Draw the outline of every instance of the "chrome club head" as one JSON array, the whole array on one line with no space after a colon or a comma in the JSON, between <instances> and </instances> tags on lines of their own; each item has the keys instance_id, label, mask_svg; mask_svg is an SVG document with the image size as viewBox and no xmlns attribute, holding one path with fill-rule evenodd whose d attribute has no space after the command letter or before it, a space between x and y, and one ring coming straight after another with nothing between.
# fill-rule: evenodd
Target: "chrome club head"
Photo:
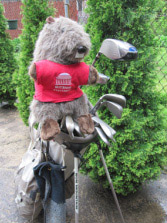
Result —
<instances>
[{"instance_id":1,"label":"chrome club head","mask_svg":"<svg viewBox=\"0 0 167 223\"><path fill-rule=\"evenodd\" d=\"M106 84L107 82L107 81L111 78L103 74L99 73L98 72L99 77L99 81L98 79L97 83L102 84Z\"/></svg>"},{"instance_id":2,"label":"chrome club head","mask_svg":"<svg viewBox=\"0 0 167 223\"><path fill-rule=\"evenodd\" d=\"M75 138L74 137L74 136L73 132L75 127L74 122L71 116L66 116L66 120L65 121L67 130L71 139Z\"/></svg>"},{"instance_id":3,"label":"chrome club head","mask_svg":"<svg viewBox=\"0 0 167 223\"><path fill-rule=\"evenodd\" d=\"M104 101L103 103L102 101L100 108L102 106L106 106L109 110L111 112L118 118L120 119L122 115L123 110L122 106L119 105L119 104L112 102L108 101Z\"/></svg>"},{"instance_id":4,"label":"chrome club head","mask_svg":"<svg viewBox=\"0 0 167 223\"><path fill-rule=\"evenodd\" d=\"M78 123L74 122L74 127L75 131L80 135L78 136L81 136L85 138L85 136L80 130Z\"/></svg>"},{"instance_id":5,"label":"chrome club head","mask_svg":"<svg viewBox=\"0 0 167 223\"><path fill-rule=\"evenodd\" d=\"M132 45L126 42L120 40L114 39L105 39L102 44L100 49L99 52L107 57L112 60L119 60L123 61L133 60L137 58L138 54L138 52L136 48Z\"/></svg>"},{"instance_id":6,"label":"chrome club head","mask_svg":"<svg viewBox=\"0 0 167 223\"><path fill-rule=\"evenodd\" d=\"M116 103L120 105L124 108L126 105L126 98L124 96L116 94L107 94L103 96L102 95L101 100L105 99L112 102Z\"/></svg>"},{"instance_id":7,"label":"chrome club head","mask_svg":"<svg viewBox=\"0 0 167 223\"><path fill-rule=\"evenodd\" d=\"M102 106L105 105L109 108L112 106L109 106L110 101L112 103L113 103L117 104L119 108L116 108L121 111L123 111L121 110L126 106L126 98L124 96L115 94L107 94L101 97L93 108L91 108L90 113L93 115L95 115L96 111ZM107 102L105 101L103 100L107 100ZM108 103L108 107L107 105ZM122 109L120 108L122 107Z\"/></svg>"},{"instance_id":8,"label":"chrome club head","mask_svg":"<svg viewBox=\"0 0 167 223\"><path fill-rule=\"evenodd\" d=\"M82 135L78 124L75 122L74 123L74 128L79 135Z\"/></svg>"},{"instance_id":9,"label":"chrome club head","mask_svg":"<svg viewBox=\"0 0 167 223\"><path fill-rule=\"evenodd\" d=\"M98 117L94 116L93 118L92 116L93 121L94 121L99 124L102 129L108 138L109 138L113 141L115 142L115 138L114 140L113 135L117 134L116 133L116 131L100 119Z\"/></svg>"},{"instance_id":10,"label":"chrome club head","mask_svg":"<svg viewBox=\"0 0 167 223\"><path fill-rule=\"evenodd\" d=\"M105 134L102 130L101 128L97 127L95 127L96 130L98 134L104 143L105 143L109 146L111 146Z\"/></svg>"}]
</instances>

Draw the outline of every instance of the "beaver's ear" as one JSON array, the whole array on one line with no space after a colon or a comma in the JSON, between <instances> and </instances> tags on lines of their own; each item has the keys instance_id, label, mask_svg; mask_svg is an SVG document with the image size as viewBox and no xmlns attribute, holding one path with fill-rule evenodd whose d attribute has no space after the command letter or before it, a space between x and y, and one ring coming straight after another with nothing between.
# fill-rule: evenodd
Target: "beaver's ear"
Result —
<instances>
[{"instance_id":1,"label":"beaver's ear","mask_svg":"<svg viewBox=\"0 0 167 223\"><path fill-rule=\"evenodd\" d=\"M50 24L56 21L54 19L52 16L49 16L46 20L46 22Z\"/></svg>"}]
</instances>

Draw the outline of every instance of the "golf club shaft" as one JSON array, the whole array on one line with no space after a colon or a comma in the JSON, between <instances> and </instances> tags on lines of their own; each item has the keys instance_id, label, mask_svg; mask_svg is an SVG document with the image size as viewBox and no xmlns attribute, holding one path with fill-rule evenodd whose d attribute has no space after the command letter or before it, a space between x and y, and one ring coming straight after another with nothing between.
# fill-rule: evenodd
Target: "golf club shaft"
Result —
<instances>
[{"instance_id":1,"label":"golf club shaft","mask_svg":"<svg viewBox=\"0 0 167 223\"><path fill-rule=\"evenodd\" d=\"M106 164L102 150L100 145L98 144L99 151L102 162L105 170L108 181L109 181L110 187L112 191L115 202L117 206L118 211L119 211L122 222L123 223L125 223L125 221L123 217L122 213L117 197L113 186L109 172Z\"/></svg>"},{"instance_id":2,"label":"golf club shaft","mask_svg":"<svg viewBox=\"0 0 167 223\"><path fill-rule=\"evenodd\" d=\"M74 176L75 184L75 223L79 223L79 190L78 175L78 170L79 162L79 158L74 155L74 174L75 178Z\"/></svg>"},{"instance_id":3,"label":"golf club shaft","mask_svg":"<svg viewBox=\"0 0 167 223\"><path fill-rule=\"evenodd\" d=\"M100 57L101 53L99 52L96 56L96 57L93 62L92 65L93 66L94 66L96 62Z\"/></svg>"}]
</instances>

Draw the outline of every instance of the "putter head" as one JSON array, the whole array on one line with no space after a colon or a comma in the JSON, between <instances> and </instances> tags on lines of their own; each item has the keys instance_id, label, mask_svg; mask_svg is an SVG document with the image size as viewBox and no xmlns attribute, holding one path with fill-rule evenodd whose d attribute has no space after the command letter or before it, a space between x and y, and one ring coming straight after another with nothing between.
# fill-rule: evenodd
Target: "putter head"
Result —
<instances>
[{"instance_id":1,"label":"putter head","mask_svg":"<svg viewBox=\"0 0 167 223\"><path fill-rule=\"evenodd\" d=\"M129 60L133 60L137 58L138 52L136 48L132 45L126 42L120 40L112 39L105 39L102 44L99 52L107 57L112 60L119 60L124 61Z\"/></svg>"}]
</instances>

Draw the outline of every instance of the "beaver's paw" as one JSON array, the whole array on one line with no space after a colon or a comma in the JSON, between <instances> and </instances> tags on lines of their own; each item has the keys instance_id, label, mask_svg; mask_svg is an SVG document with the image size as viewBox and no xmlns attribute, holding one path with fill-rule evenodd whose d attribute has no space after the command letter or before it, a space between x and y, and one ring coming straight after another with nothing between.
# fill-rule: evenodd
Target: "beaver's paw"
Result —
<instances>
[{"instance_id":1,"label":"beaver's paw","mask_svg":"<svg viewBox=\"0 0 167 223\"><path fill-rule=\"evenodd\" d=\"M92 119L90 114L86 114L88 115L83 115L78 118L78 122L80 129L81 132L85 134L92 134L94 131L94 123Z\"/></svg>"},{"instance_id":2,"label":"beaver's paw","mask_svg":"<svg viewBox=\"0 0 167 223\"><path fill-rule=\"evenodd\" d=\"M56 135L60 133L60 130L58 122L52 119L47 119L42 126L41 131L41 137L42 139L47 141L50 140L54 139Z\"/></svg>"}]
</instances>

